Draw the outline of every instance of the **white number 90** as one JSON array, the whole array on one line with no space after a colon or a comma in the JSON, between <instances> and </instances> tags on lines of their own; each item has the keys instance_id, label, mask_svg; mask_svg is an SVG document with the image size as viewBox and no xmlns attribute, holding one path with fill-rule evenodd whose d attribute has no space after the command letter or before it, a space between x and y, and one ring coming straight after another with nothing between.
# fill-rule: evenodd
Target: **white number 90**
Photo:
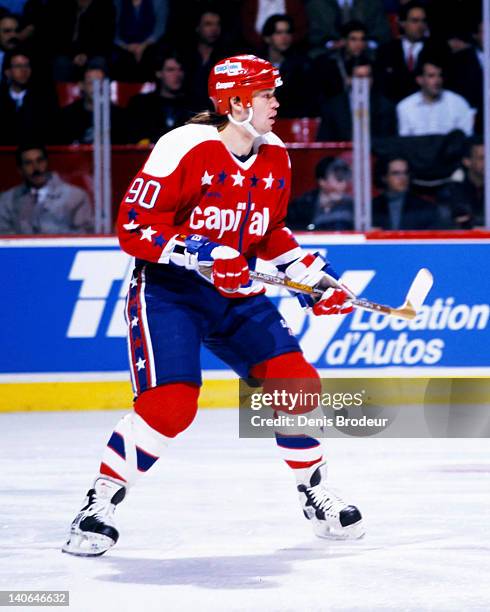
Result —
<instances>
[{"instance_id":1,"label":"white number 90","mask_svg":"<svg viewBox=\"0 0 490 612\"><path fill-rule=\"evenodd\" d=\"M136 202L143 207L149 209L153 208L158 197L161 187L159 182L152 180L145 181L143 178L136 178L128 191L128 194L125 200L126 203L132 203Z\"/></svg>"}]
</instances>

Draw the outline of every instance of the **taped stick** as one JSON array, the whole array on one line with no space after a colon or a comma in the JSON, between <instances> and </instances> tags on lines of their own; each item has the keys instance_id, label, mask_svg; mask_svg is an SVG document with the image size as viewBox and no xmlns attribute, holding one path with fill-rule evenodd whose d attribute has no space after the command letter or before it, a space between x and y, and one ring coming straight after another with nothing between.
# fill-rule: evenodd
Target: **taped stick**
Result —
<instances>
[{"instance_id":1,"label":"taped stick","mask_svg":"<svg viewBox=\"0 0 490 612\"><path fill-rule=\"evenodd\" d=\"M378 312L385 315L410 320L414 318L424 301L433 284L433 277L430 271L425 268L421 268L417 273L408 291L407 295L403 304L397 308L390 306L381 304L362 298L353 297L349 302L355 307L369 311ZM285 278L261 272L250 270L250 278L269 284L283 287L297 292L320 297L326 288L315 288L295 282ZM337 287L345 290L340 283L337 283Z\"/></svg>"}]
</instances>

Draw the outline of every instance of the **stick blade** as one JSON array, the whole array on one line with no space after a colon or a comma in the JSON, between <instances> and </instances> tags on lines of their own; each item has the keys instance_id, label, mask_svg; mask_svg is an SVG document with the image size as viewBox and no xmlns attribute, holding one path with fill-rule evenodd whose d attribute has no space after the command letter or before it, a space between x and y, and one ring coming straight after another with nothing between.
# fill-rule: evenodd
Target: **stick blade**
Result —
<instances>
[{"instance_id":1,"label":"stick blade","mask_svg":"<svg viewBox=\"0 0 490 612\"><path fill-rule=\"evenodd\" d=\"M426 268L422 268L417 273L410 287L405 301L405 305L408 304L417 312L424 302L432 286L434 281L432 273Z\"/></svg>"}]
</instances>

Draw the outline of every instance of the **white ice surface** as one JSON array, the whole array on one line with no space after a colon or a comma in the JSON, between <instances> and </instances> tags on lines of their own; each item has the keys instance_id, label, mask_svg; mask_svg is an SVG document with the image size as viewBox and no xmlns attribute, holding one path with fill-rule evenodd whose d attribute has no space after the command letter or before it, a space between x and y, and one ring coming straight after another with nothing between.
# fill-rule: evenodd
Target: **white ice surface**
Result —
<instances>
[{"instance_id":1,"label":"white ice surface","mask_svg":"<svg viewBox=\"0 0 490 612\"><path fill-rule=\"evenodd\" d=\"M70 610L84 612L176 610L208 611L449 610L490 610L490 460L487 440L414 440L336 439L327 442L331 482L349 501L358 505L364 515L368 535L360 542L331 542L315 539L299 508L293 478L279 458L273 440L238 440L237 411L201 411L194 423L118 508L117 517L121 535L119 544L105 556L94 559L74 558L59 552L67 530L96 471L103 444L120 414L113 412L65 413L24 413L0 415L0 589L70 590Z\"/></svg>"}]
</instances>

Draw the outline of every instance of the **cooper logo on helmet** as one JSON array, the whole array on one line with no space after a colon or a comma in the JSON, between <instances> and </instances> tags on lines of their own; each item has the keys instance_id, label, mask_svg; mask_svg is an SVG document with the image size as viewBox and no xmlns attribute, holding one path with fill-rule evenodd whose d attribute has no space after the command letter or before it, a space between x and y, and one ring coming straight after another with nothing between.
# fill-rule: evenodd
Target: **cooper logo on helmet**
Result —
<instances>
[{"instance_id":1,"label":"cooper logo on helmet","mask_svg":"<svg viewBox=\"0 0 490 612\"><path fill-rule=\"evenodd\" d=\"M234 81L232 82L217 82L216 85L216 89L229 89L235 87L235 83Z\"/></svg>"}]
</instances>

